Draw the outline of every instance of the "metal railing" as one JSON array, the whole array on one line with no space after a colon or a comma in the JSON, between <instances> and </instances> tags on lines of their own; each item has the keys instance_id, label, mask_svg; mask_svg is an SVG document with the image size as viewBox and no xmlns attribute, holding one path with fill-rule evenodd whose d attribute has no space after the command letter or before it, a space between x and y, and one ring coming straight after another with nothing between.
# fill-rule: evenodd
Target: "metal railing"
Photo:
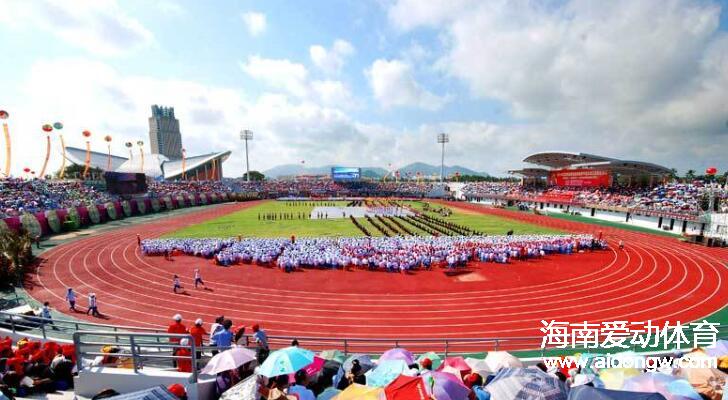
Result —
<instances>
[{"instance_id":1,"label":"metal railing","mask_svg":"<svg viewBox=\"0 0 728 400\"><path fill-rule=\"evenodd\" d=\"M112 367L129 368L127 361L131 361L131 369L137 373L146 366L164 369L175 368L177 362L184 361L190 362L191 370L191 382L196 383L198 379L199 364L198 353L201 349L196 346L193 337L187 334L149 333L109 331L78 331L73 334L73 342L75 347L77 370L81 372L87 364L91 367ZM191 355L187 356L177 355L178 349L189 349ZM178 343L183 339L188 339L189 345L182 346ZM115 352L103 352L104 347L115 348ZM100 362L93 361L100 357Z\"/></svg>"},{"instance_id":2,"label":"metal railing","mask_svg":"<svg viewBox=\"0 0 728 400\"><path fill-rule=\"evenodd\" d=\"M447 356L483 353L489 351L506 350L512 352L525 352L542 356L562 352L566 349L541 348L543 336L521 337L462 338L425 338L415 339L393 338L347 338L325 337L277 336L267 336L270 347L274 349L290 346L294 338L302 346L316 351L332 349L340 350L346 355L358 353L378 354L387 349L395 347L405 347L416 354L431 351ZM145 345L160 345L165 343L172 335L161 329L91 323L58 319L45 319L41 317L0 312L0 327L4 327L16 334L28 332L38 333L45 339L72 339L77 332L82 332L87 335L94 333L113 339L113 344L131 346L130 335L145 335ZM728 325L718 325L718 339L728 339ZM634 344L629 347L635 351L665 351L661 347L644 350ZM245 343L252 343L252 337L246 334L241 341ZM215 347L204 347L196 349L205 352L218 349ZM584 348L578 347L573 351L584 351ZM589 350L602 350L598 348ZM611 349L618 351L623 349Z\"/></svg>"}]
</instances>

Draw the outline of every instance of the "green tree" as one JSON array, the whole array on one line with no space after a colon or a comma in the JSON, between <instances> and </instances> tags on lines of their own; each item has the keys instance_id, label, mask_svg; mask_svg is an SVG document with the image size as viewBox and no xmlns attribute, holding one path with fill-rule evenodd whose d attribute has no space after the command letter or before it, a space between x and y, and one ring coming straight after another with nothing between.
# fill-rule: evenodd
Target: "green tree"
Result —
<instances>
[{"instance_id":1,"label":"green tree","mask_svg":"<svg viewBox=\"0 0 728 400\"><path fill-rule=\"evenodd\" d=\"M265 175L258 171L250 171L250 180L253 181L261 181L265 180ZM243 180L247 180L247 172L243 174L242 178Z\"/></svg>"},{"instance_id":2,"label":"green tree","mask_svg":"<svg viewBox=\"0 0 728 400\"><path fill-rule=\"evenodd\" d=\"M9 229L0 230L0 282L7 284L11 284L11 282L21 282L28 268L33 262L32 249L32 239L29 233L22 227L19 233Z\"/></svg>"},{"instance_id":3,"label":"green tree","mask_svg":"<svg viewBox=\"0 0 728 400\"><path fill-rule=\"evenodd\" d=\"M691 182L695 179L695 170L694 170L691 169L686 172L685 179L686 181Z\"/></svg>"},{"instance_id":4,"label":"green tree","mask_svg":"<svg viewBox=\"0 0 728 400\"><path fill-rule=\"evenodd\" d=\"M83 175L85 167L84 165L75 164L71 164L66 167L64 177L66 179L80 179ZM104 170L95 167L91 167L89 170L89 176L103 176ZM59 179L61 170L55 171L54 177Z\"/></svg>"}]
</instances>

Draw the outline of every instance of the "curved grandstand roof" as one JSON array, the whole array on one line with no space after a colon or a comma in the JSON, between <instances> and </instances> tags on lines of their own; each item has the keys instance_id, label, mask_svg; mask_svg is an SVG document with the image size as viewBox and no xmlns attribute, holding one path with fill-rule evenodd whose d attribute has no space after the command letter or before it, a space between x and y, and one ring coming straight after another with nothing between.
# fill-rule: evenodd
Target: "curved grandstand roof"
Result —
<instances>
[{"instance_id":1,"label":"curved grandstand roof","mask_svg":"<svg viewBox=\"0 0 728 400\"><path fill-rule=\"evenodd\" d=\"M79 148L67 146L65 149L66 159L72 163L78 165L85 165L86 150ZM90 163L91 167L97 168L106 171L108 162L108 154L92 151L90 152L91 158ZM113 155L111 155L111 170L115 170L120 167L128 160L127 158Z\"/></svg>"},{"instance_id":2,"label":"curved grandstand roof","mask_svg":"<svg viewBox=\"0 0 728 400\"><path fill-rule=\"evenodd\" d=\"M225 151L221 152L215 152L198 156L188 157L185 160L185 169L189 171L210 162L214 159L218 160L222 162L226 161L231 154L231 151ZM182 176L182 159L175 159L164 163L164 179L174 179Z\"/></svg>"},{"instance_id":3,"label":"curved grandstand roof","mask_svg":"<svg viewBox=\"0 0 728 400\"><path fill-rule=\"evenodd\" d=\"M524 168L517 170L507 171L511 174L520 175L524 177L531 178L547 177L550 170L543 168L532 168L526 167L528 168Z\"/></svg>"},{"instance_id":4,"label":"curved grandstand roof","mask_svg":"<svg viewBox=\"0 0 728 400\"><path fill-rule=\"evenodd\" d=\"M671 173L671 169L663 166L647 162L624 160L608 157L584 153L567 152L559 151L551 151L537 153L527 156L523 161L529 163L543 166L553 169L576 168L598 168L608 170L614 173L625 175L639 175L643 174L652 175L666 175ZM540 170L537 168L525 168L522 170L512 172L519 175L519 171Z\"/></svg>"}]
</instances>

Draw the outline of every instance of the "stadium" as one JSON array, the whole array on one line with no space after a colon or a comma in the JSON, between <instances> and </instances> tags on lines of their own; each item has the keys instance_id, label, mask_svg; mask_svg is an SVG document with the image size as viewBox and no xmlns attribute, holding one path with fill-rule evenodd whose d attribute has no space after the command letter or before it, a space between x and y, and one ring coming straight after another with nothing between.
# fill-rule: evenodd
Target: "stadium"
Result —
<instances>
[{"instance_id":1,"label":"stadium","mask_svg":"<svg viewBox=\"0 0 728 400\"><path fill-rule=\"evenodd\" d=\"M361 82L345 80L347 59L367 56L365 44L336 39L330 47L310 45L310 65L252 55L266 47L284 51L281 38L260 12L228 10L246 25L248 59L235 64L255 85L231 89L219 83L237 79L217 64L207 86L188 79L197 67L204 76L225 44L209 38L240 36L220 29L225 19L170 3L160 4L154 30L126 4L106 3L102 11L89 4L67 11L69 20L39 22L49 32L78 23L62 40L84 37L82 50L93 54L102 38L102 57L124 59L134 50L144 53L143 69L155 70L149 51L166 67L158 80L132 74L134 63L108 60L118 68L81 58L27 68L35 75L17 95L42 88L54 107L40 100L2 104L0 150L0 399L350 400L722 400L728 397L728 179L724 157L710 158L723 136L699 136L715 118L712 114L690 129L683 127L702 98L669 98L713 81L701 78L669 91L617 83L623 103L603 107L612 90L601 87L602 75L556 80L549 74L569 69L610 40L593 42L592 21L563 31L580 33L571 43L590 43L581 55L567 55L546 67L529 58L528 75L516 70L499 80L499 70L477 71L477 84L462 93L459 83L440 96L435 91L463 70L443 70L463 53L484 55L495 65L500 57L469 50L462 36L489 37L468 24L491 25L500 11L477 4L460 16L457 3L432 12L424 4L387 8L387 24L412 45L394 52L398 58L373 60L360 74L373 97L352 100ZM159 45L172 40L156 31L169 23L161 15L195 27L199 20L219 22L186 37L195 61ZM554 32L520 28L521 20L500 39L527 36L539 46L514 46L531 58ZM519 84L536 68L564 94L551 104L531 110L552 88L551 82L527 91ZM429 34L413 37L415 28L442 29L442 24L453 24L437 34L442 46L458 50L433 58ZM721 64L713 58L727 41L709 44L696 75ZM91 85L60 96L45 86L78 79ZM639 108L645 109L627 124L606 110ZM579 22L583 6L548 5ZM544 11L525 6L507 14L510 20ZM7 13L19 21L33 10L13 5ZM648 105L633 100L640 91L660 94ZM365 25L329 3L351 27ZM380 51L400 46L386 41L387 29L377 40ZM676 125L694 140L662 133ZM43 77L66 63L76 72ZM150 48L124 49L134 40L149 40ZM323 32L320 21L302 13L299 17ZM619 53L602 59L626 57L631 69L644 64ZM27 127L36 124L42 136L28 140ZM652 123L649 141L635 133ZM242 120L247 127L232 135L229 128ZM422 85L430 74L442 74L434 84ZM600 119L590 126L573 114ZM491 94L486 101L476 99L484 86ZM674 81L677 67L659 78ZM315 14L327 15L314 1ZM653 116L668 120L657 127Z\"/></svg>"}]
</instances>

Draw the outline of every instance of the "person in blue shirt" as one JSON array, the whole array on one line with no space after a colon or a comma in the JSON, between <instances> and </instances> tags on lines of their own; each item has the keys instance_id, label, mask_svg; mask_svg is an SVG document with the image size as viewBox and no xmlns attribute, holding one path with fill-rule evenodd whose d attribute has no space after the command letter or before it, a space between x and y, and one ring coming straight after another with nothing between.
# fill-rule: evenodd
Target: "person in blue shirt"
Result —
<instances>
[{"instance_id":1,"label":"person in blue shirt","mask_svg":"<svg viewBox=\"0 0 728 400\"><path fill-rule=\"evenodd\" d=\"M256 344L256 353L258 365L261 365L269 355L269 348L267 340L267 335L264 330L260 329L259 325L255 324L252 328L254 333L253 337Z\"/></svg>"},{"instance_id":2,"label":"person in blue shirt","mask_svg":"<svg viewBox=\"0 0 728 400\"><path fill-rule=\"evenodd\" d=\"M229 319L225 319L222 325L222 329L218 329L211 337L211 341L214 341L217 347L218 351L222 352L230 348L233 341L234 335L230 329L232 326L232 321Z\"/></svg>"}]
</instances>

